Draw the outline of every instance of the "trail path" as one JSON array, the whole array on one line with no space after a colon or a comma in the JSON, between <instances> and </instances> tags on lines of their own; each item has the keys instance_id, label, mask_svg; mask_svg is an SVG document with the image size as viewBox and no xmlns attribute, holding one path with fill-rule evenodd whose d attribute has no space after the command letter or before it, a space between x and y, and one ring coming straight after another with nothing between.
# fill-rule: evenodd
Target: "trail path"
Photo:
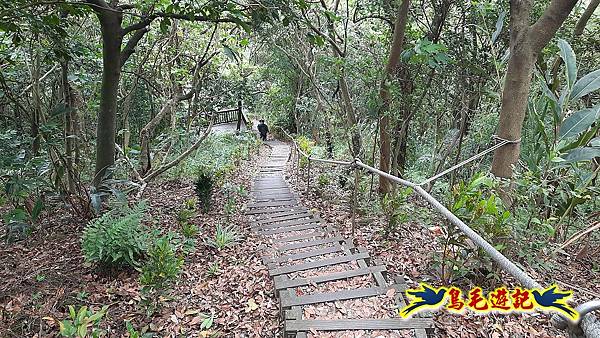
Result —
<instances>
[{"instance_id":1,"label":"trail path","mask_svg":"<svg viewBox=\"0 0 600 338\"><path fill-rule=\"evenodd\" d=\"M269 158L260 169L252 189L252 202L248 207L247 213L252 219L252 230L265 238L269 245L264 248L265 255L263 259L274 282L275 292L279 299L284 325L284 337L427 337L427 329L433 328L433 321L429 318L402 319L396 314L396 309L405 305L404 292L406 288L403 278L387 276L385 267L380 261L373 259L365 249L354 247L352 240L342 237L333 224L328 224L313 212L300 204L296 195L285 180L285 170L290 154L290 148L287 144L271 140L272 152Z\"/></svg>"}]
</instances>

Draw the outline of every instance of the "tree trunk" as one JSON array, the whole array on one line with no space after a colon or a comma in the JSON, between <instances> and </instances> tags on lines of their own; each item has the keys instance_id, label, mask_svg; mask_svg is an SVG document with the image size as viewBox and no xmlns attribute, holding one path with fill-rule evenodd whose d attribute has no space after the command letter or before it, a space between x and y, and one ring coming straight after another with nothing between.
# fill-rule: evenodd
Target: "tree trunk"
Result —
<instances>
[{"instance_id":1,"label":"tree trunk","mask_svg":"<svg viewBox=\"0 0 600 338\"><path fill-rule=\"evenodd\" d=\"M64 60L61 64L62 76L61 75L62 98L67 109L65 113L64 120L65 157L67 171L67 185L68 193L74 193L76 189L75 184L74 169L75 147L76 149L75 140L75 111L76 107L74 97L68 79L68 61Z\"/></svg>"},{"instance_id":2,"label":"tree trunk","mask_svg":"<svg viewBox=\"0 0 600 338\"><path fill-rule=\"evenodd\" d=\"M552 0L542 15L535 24L529 26L529 17L533 0L511 0L510 7L510 56L502 98L502 105L498 125L498 137L515 142L497 149L494 154L491 171L496 177L508 178L512 177L513 167L519 159L521 131L526 112L527 103L533 67L538 54L554 35L576 4L577 0Z\"/></svg>"},{"instance_id":3,"label":"tree trunk","mask_svg":"<svg viewBox=\"0 0 600 338\"><path fill-rule=\"evenodd\" d=\"M101 27L103 46L103 72L101 89L100 108L98 118L96 148L96 162L95 173L93 184L97 187L106 174L106 170L114 164L115 156L116 109L121 68L121 59L122 31L121 25L122 17L121 13L106 10L102 10L97 13Z\"/></svg>"},{"instance_id":4,"label":"tree trunk","mask_svg":"<svg viewBox=\"0 0 600 338\"><path fill-rule=\"evenodd\" d=\"M398 10L394 30L392 44L388 60L380 86L379 96L381 101L379 112L380 119L379 124L380 146L380 160L379 169L389 174L391 155L391 146L389 126L390 124L389 112L390 100L390 83L393 73L397 70L404 40L404 34L407 21L409 8L410 4L410 0L403 0ZM379 179L379 193L384 194L389 193L391 189L391 185L389 180L381 177Z\"/></svg>"},{"instance_id":5,"label":"tree trunk","mask_svg":"<svg viewBox=\"0 0 600 338\"><path fill-rule=\"evenodd\" d=\"M584 12L578 21L574 29L573 36L577 37L582 35L587 24L589 20L598 6L600 5L600 0L592 0L588 5L585 10Z\"/></svg>"}]
</instances>

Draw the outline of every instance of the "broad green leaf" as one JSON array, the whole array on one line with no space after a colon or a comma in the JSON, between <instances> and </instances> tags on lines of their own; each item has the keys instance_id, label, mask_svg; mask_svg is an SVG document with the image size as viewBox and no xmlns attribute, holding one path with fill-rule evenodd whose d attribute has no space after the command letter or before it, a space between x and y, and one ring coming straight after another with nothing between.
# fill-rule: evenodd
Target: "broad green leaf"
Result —
<instances>
[{"instance_id":1,"label":"broad green leaf","mask_svg":"<svg viewBox=\"0 0 600 338\"><path fill-rule=\"evenodd\" d=\"M77 315L77 321L82 322L85 317L87 314L87 306L82 306L79 311Z\"/></svg>"},{"instance_id":2,"label":"broad green leaf","mask_svg":"<svg viewBox=\"0 0 600 338\"><path fill-rule=\"evenodd\" d=\"M600 88L600 69L592 72L584 76L575 83L572 89L570 96L571 100L579 98L584 96L591 92L596 90Z\"/></svg>"},{"instance_id":3,"label":"broad green leaf","mask_svg":"<svg viewBox=\"0 0 600 338\"><path fill-rule=\"evenodd\" d=\"M31 214L31 218L33 222L36 222L43 208L43 203L41 199L41 198L38 197L32 210Z\"/></svg>"},{"instance_id":4,"label":"broad green leaf","mask_svg":"<svg viewBox=\"0 0 600 338\"><path fill-rule=\"evenodd\" d=\"M564 163L571 163L585 161L589 161L596 157L600 157L600 148L586 147L580 147L582 148L577 148L571 151L564 157L565 161Z\"/></svg>"},{"instance_id":5,"label":"broad green leaf","mask_svg":"<svg viewBox=\"0 0 600 338\"><path fill-rule=\"evenodd\" d=\"M495 43L495 42L499 36L502 30L503 25L505 16L506 16L506 11L502 11L499 15L498 19L496 23L495 28L496 28L492 35L491 39L492 44Z\"/></svg>"},{"instance_id":6,"label":"broad green leaf","mask_svg":"<svg viewBox=\"0 0 600 338\"><path fill-rule=\"evenodd\" d=\"M570 116L564 120L560 128L559 134L559 138L563 139L564 138L574 137L578 135L587 129L598 119L600 112L600 105L590 108L583 109L574 113Z\"/></svg>"},{"instance_id":7,"label":"broad green leaf","mask_svg":"<svg viewBox=\"0 0 600 338\"><path fill-rule=\"evenodd\" d=\"M228 46L224 44L223 45L223 50L225 54L230 60L235 62L238 63L238 57L235 51Z\"/></svg>"},{"instance_id":8,"label":"broad green leaf","mask_svg":"<svg viewBox=\"0 0 600 338\"><path fill-rule=\"evenodd\" d=\"M590 141L590 145L593 147L600 147L600 136L595 138Z\"/></svg>"},{"instance_id":9,"label":"broad green leaf","mask_svg":"<svg viewBox=\"0 0 600 338\"><path fill-rule=\"evenodd\" d=\"M559 39L558 44L559 49L560 47L560 55L565 63L566 67L566 75L569 88L572 88L577 78L577 72L576 57L570 45L563 39Z\"/></svg>"}]
</instances>

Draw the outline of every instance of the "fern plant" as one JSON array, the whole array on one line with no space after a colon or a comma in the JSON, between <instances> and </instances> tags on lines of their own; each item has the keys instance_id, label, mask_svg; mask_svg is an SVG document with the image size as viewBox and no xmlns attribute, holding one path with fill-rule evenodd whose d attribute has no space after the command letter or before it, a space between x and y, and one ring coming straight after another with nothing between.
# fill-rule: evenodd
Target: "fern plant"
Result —
<instances>
[{"instance_id":1,"label":"fern plant","mask_svg":"<svg viewBox=\"0 0 600 338\"><path fill-rule=\"evenodd\" d=\"M125 205L111 210L95 220L91 221L83 233L82 242L82 248L86 261L109 266L120 266L127 265L137 268L140 266L139 259L144 256L148 246L149 236L149 232L141 223L146 210L146 205L143 201L132 208Z\"/></svg>"},{"instance_id":2,"label":"fern plant","mask_svg":"<svg viewBox=\"0 0 600 338\"><path fill-rule=\"evenodd\" d=\"M198 197L198 201L203 212L208 212L211 207L211 200L214 184L214 179L213 174L206 170L201 170L198 175L195 185L195 191Z\"/></svg>"}]
</instances>

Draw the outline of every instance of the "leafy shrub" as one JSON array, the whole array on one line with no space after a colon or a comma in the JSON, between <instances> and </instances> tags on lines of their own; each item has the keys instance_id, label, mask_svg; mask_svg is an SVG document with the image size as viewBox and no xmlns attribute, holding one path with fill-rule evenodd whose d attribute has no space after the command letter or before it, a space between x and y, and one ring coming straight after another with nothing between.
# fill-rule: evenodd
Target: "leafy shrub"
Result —
<instances>
[{"instance_id":1,"label":"leafy shrub","mask_svg":"<svg viewBox=\"0 0 600 338\"><path fill-rule=\"evenodd\" d=\"M503 251L508 245L508 236L512 230L508 221L511 213L505 209L500 199L494 194L493 190L497 185L495 180L490 177L477 173L470 181L456 184L452 191L452 202L450 210L486 239L495 245L496 249ZM471 280L479 281L479 283L499 277L497 272L489 258L483 251L466 240L466 236L453 226L448 226L448 235L444 239L442 257L435 258L440 268L441 277L446 284L453 279L467 277Z\"/></svg>"},{"instance_id":2,"label":"leafy shrub","mask_svg":"<svg viewBox=\"0 0 600 338\"><path fill-rule=\"evenodd\" d=\"M224 228L221 224L217 225L214 239L212 238L207 239L206 244L219 250L220 250L233 245L239 240L239 236L233 226L233 225Z\"/></svg>"},{"instance_id":3,"label":"leafy shrub","mask_svg":"<svg viewBox=\"0 0 600 338\"><path fill-rule=\"evenodd\" d=\"M396 230L399 225L408 221L409 217L410 208L407 203L407 199L413 192L412 188L408 187L406 188L398 188L395 192L387 194L381 199L381 207L386 217L388 222L387 226L384 230L384 235L387 235Z\"/></svg>"},{"instance_id":4,"label":"leafy shrub","mask_svg":"<svg viewBox=\"0 0 600 338\"><path fill-rule=\"evenodd\" d=\"M141 331L136 330L131 322L131 321L126 320L125 323L127 331L129 335L129 338L151 338L155 336L153 333L146 332L147 328L148 327L144 327Z\"/></svg>"},{"instance_id":5,"label":"leafy shrub","mask_svg":"<svg viewBox=\"0 0 600 338\"><path fill-rule=\"evenodd\" d=\"M195 224L187 222L184 222L180 224L182 233L186 238L191 238L195 237L198 232L198 228Z\"/></svg>"},{"instance_id":6,"label":"leafy shrub","mask_svg":"<svg viewBox=\"0 0 600 338\"><path fill-rule=\"evenodd\" d=\"M86 261L97 263L110 266L118 266L127 265L138 268L140 264L139 260L145 253L147 249L149 238L149 232L141 223L146 210L146 203L140 202L135 207L131 208L125 205L113 209L96 219L90 222L83 233L82 242L82 248Z\"/></svg>"},{"instance_id":7,"label":"leafy shrub","mask_svg":"<svg viewBox=\"0 0 600 338\"><path fill-rule=\"evenodd\" d=\"M177 278L183 264L183 258L177 256L175 248L166 235L158 239L148 250L148 259L142 268L142 272L140 276L140 283L144 286L151 289L158 290L163 289Z\"/></svg>"},{"instance_id":8,"label":"leafy shrub","mask_svg":"<svg viewBox=\"0 0 600 338\"><path fill-rule=\"evenodd\" d=\"M312 152L314 146L314 142L302 135L301 135L296 138L296 142L301 150L306 154L310 156ZM300 166L304 166L308 163L308 159L302 156L300 156L301 160L300 161Z\"/></svg>"},{"instance_id":9,"label":"leafy shrub","mask_svg":"<svg viewBox=\"0 0 600 338\"><path fill-rule=\"evenodd\" d=\"M68 306L69 312L69 319L59 321L51 317L47 317L43 318L56 322L59 326L59 332L62 337L75 337L79 338L90 337L99 337L104 334L104 331L99 328L102 319L106 314L108 310L108 306L103 306L101 310L95 312L86 306L82 306L77 312L74 306L70 305Z\"/></svg>"},{"instance_id":10,"label":"leafy shrub","mask_svg":"<svg viewBox=\"0 0 600 338\"><path fill-rule=\"evenodd\" d=\"M318 176L317 182L319 186L319 187L323 188L327 186L330 182L329 176L327 174L323 173Z\"/></svg>"},{"instance_id":11,"label":"leafy shrub","mask_svg":"<svg viewBox=\"0 0 600 338\"><path fill-rule=\"evenodd\" d=\"M211 199L214 186L214 178L212 173L207 170L202 169L199 173L196 180L195 187L195 191L198 197L198 199L201 208L205 213L209 211L211 207Z\"/></svg>"},{"instance_id":12,"label":"leafy shrub","mask_svg":"<svg viewBox=\"0 0 600 338\"><path fill-rule=\"evenodd\" d=\"M218 262L214 262L210 264L208 269L207 271L207 275L210 277L214 277L220 274L220 269L219 264Z\"/></svg>"}]
</instances>

